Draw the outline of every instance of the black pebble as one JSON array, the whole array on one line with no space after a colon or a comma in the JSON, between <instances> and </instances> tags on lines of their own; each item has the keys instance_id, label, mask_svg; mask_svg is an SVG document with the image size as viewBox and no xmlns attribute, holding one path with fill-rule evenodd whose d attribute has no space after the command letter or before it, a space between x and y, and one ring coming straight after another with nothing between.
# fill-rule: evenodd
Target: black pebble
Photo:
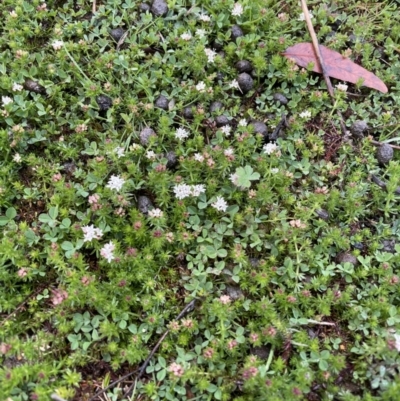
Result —
<instances>
[{"instance_id":1,"label":"black pebble","mask_svg":"<svg viewBox=\"0 0 400 401\"><path fill-rule=\"evenodd\" d=\"M376 152L376 156L378 161L381 165L385 165L388 164L393 157L393 149L390 145L386 144L382 144L377 150Z\"/></svg>"},{"instance_id":2,"label":"black pebble","mask_svg":"<svg viewBox=\"0 0 400 401\"><path fill-rule=\"evenodd\" d=\"M218 72L216 76L216 77L218 81L222 81L223 80L225 76L222 72Z\"/></svg>"},{"instance_id":3,"label":"black pebble","mask_svg":"<svg viewBox=\"0 0 400 401\"><path fill-rule=\"evenodd\" d=\"M182 114L185 119L193 119L194 117L194 115L192 109L193 106L188 106L183 109Z\"/></svg>"},{"instance_id":4,"label":"black pebble","mask_svg":"<svg viewBox=\"0 0 400 401\"><path fill-rule=\"evenodd\" d=\"M275 93L273 96L273 98L275 101L280 103L281 104L286 105L288 103L288 99L282 94L278 93Z\"/></svg>"},{"instance_id":5,"label":"black pebble","mask_svg":"<svg viewBox=\"0 0 400 401\"><path fill-rule=\"evenodd\" d=\"M100 111L107 111L112 105L112 99L109 97L105 95L99 95L96 99L97 103L99 107Z\"/></svg>"},{"instance_id":6,"label":"black pebble","mask_svg":"<svg viewBox=\"0 0 400 401\"><path fill-rule=\"evenodd\" d=\"M253 87L253 82L254 84L253 78L247 73L241 73L237 78L238 83L241 90L243 94L245 94L250 91Z\"/></svg>"},{"instance_id":7,"label":"black pebble","mask_svg":"<svg viewBox=\"0 0 400 401\"><path fill-rule=\"evenodd\" d=\"M167 15L168 11L168 7L167 3L163 0L155 0L152 5L151 7L151 11L155 16L159 16L163 17Z\"/></svg>"},{"instance_id":8,"label":"black pebble","mask_svg":"<svg viewBox=\"0 0 400 401\"><path fill-rule=\"evenodd\" d=\"M234 41L236 41L237 38L244 36L242 29L237 25L233 25L231 29L231 36Z\"/></svg>"},{"instance_id":9,"label":"black pebble","mask_svg":"<svg viewBox=\"0 0 400 401\"><path fill-rule=\"evenodd\" d=\"M165 96L161 95L156 99L155 103L155 107L165 110L168 110L169 101L168 100Z\"/></svg>"},{"instance_id":10,"label":"black pebble","mask_svg":"<svg viewBox=\"0 0 400 401\"><path fill-rule=\"evenodd\" d=\"M143 12L150 11L151 9L150 5L146 3L141 3L139 6L139 10Z\"/></svg>"},{"instance_id":11,"label":"black pebble","mask_svg":"<svg viewBox=\"0 0 400 401\"><path fill-rule=\"evenodd\" d=\"M219 52L220 51L223 49L223 45L220 43L216 41L214 41L212 45L212 48L216 50L215 51Z\"/></svg>"},{"instance_id":12,"label":"black pebble","mask_svg":"<svg viewBox=\"0 0 400 401\"><path fill-rule=\"evenodd\" d=\"M230 125L230 121L226 116L222 115L221 116L217 116L215 119L215 124L216 122L217 127L221 127L223 126Z\"/></svg>"},{"instance_id":13,"label":"black pebble","mask_svg":"<svg viewBox=\"0 0 400 401\"><path fill-rule=\"evenodd\" d=\"M115 42L119 42L119 41L123 36L125 34L125 30L119 27L110 31L110 34L115 41Z\"/></svg>"},{"instance_id":14,"label":"black pebble","mask_svg":"<svg viewBox=\"0 0 400 401\"><path fill-rule=\"evenodd\" d=\"M214 101L210 106L209 110L211 114L212 113L219 111L221 108L222 110L223 105L222 103L218 101Z\"/></svg>"},{"instance_id":15,"label":"black pebble","mask_svg":"<svg viewBox=\"0 0 400 401\"><path fill-rule=\"evenodd\" d=\"M260 121L252 121L251 124L253 126L255 134L261 134L265 138L267 137L268 131L266 124Z\"/></svg>"},{"instance_id":16,"label":"black pebble","mask_svg":"<svg viewBox=\"0 0 400 401\"><path fill-rule=\"evenodd\" d=\"M149 143L151 135L152 136L156 136L156 135L152 128L146 127L139 133L140 142L143 146L147 146Z\"/></svg>"},{"instance_id":17,"label":"black pebble","mask_svg":"<svg viewBox=\"0 0 400 401\"><path fill-rule=\"evenodd\" d=\"M144 214L148 214L148 211L154 208L154 207L150 199L146 196L139 196L138 199L138 208L140 212Z\"/></svg>"},{"instance_id":18,"label":"black pebble","mask_svg":"<svg viewBox=\"0 0 400 401\"><path fill-rule=\"evenodd\" d=\"M37 82L33 80L29 79L27 80L26 80L24 84L24 88L29 91L32 92L39 94L41 94L45 92L45 88Z\"/></svg>"},{"instance_id":19,"label":"black pebble","mask_svg":"<svg viewBox=\"0 0 400 401\"><path fill-rule=\"evenodd\" d=\"M170 169L176 166L177 162L177 157L174 151L170 151L166 153L165 158L166 156L167 162L166 167Z\"/></svg>"},{"instance_id":20,"label":"black pebble","mask_svg":"<svg viewBox=\"0 0 400 401\"><path fill-rule=\"evenodd\" d=\"M251 72L253 69L252 64L247 60L240 60L242 61L238 61L235 66L239 73L247 72Z\"/></svg>"},{"instance_id":21,"label":"black pebble","mask_svg":"<svg viewBox=\"0 0 400 401\"><path fill-rule=\"evenodd\" d=\"M365 132L368 131L369 127L367 123L365 121L359 120L357 121L355 121L350 128L350 132L356 137L361 138L363 137Z\"/></svg>"},{"instance_id":22,"label":"black pebble","mask_svg":"<svg viewBox=\"0 0 400 401\"><path fill-rule=\"evenodd\" d=\"M329 218L329 214L326 210L322 209L318 209L320 210L316 210L316 212L315 212L318 216L319 217L324 220L328 220Z\"/></svg>"}]
</instances>

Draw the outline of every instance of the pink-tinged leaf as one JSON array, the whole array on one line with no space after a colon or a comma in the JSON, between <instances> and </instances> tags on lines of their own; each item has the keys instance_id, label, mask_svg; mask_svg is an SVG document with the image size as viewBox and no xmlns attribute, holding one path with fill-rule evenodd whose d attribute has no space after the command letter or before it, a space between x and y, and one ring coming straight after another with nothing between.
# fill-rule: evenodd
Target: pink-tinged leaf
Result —
<instances>
[{"instance_id":1,"label":"pink-tinged leaf","mask_svg":"<svg viewBox=\"0 0 400 401\"><path fill-rule=\"evenodd\" d=\"M320 50L325 66L327 75L340 80L349 82L354 84L363 79L363 85L377 90L386 93L388 90L384 82L371 72L358 65L352 61L344 57L339 53L320 44ZM294 60L296 64L302 67L306 67L313 63L313 67L312 71L322 74L312 43L300 43L287 48L283 55L290 59Z\"/></svg>"}]
</instances>

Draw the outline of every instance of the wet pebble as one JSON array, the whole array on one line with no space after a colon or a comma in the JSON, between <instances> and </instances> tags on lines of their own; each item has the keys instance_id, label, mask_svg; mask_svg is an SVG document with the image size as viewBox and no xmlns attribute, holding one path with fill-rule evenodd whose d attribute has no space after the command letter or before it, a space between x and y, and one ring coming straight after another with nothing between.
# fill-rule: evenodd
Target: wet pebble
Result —
<instances>
[{"instance_id":1,"label":"wet pebble","mask_svg":"<svg viewBox=\"0 0 400 401\"><path fill-rule=\"evenodd\" d=\"M109 97L105 95L101 95L97 96L96 100L99 107L100 111L107 111L112 105L112 99Z\"/></svg>"},{"instance_id":2,"label":"wet pebble","mask_svg":"<svg viewBox=\"0 0 400 401\"><path fill-rule=\"evenodd\" d=\"M143 146L147 146L149 144L150 138L150 137L155 136L156 136L156 134L152 128L146 127L139 133L140 142Z\"/></svg>"},{"instance_id":3,"label":"wet pebble","mask_svg":"<svg viewBox=\"0 0 400 401\"><path fill-rule=\"evenodd\" d=\"M235 66L239 73L247 72L251 72L253 69L252 64L247 60L241 60L236 63Z\"/></svg>"},{"instance_id":4,"label":"wet pebble","mask_svg":"<svg viewBox=\"0 0 400 401\"><path fill-rule=\"evenodd\" d=\"M239 74L238 78L237 76L237 81L242 92L244 94L248 93L251 89L252 90L254 82L252 77L247 73L244 72L244 73Z\"/></svg>"},{"instance_id":5,"label":"wet pebble","mask_svg":"<svg viewBox=\"0 0 400 401\"><path fill-rule=\"evenodd\" d=\"M148 214L148 211L154 208L154 207L150 199L146 196L139 196L138 199L138 208L140 212L144 214Z\"/></svg>"},{"instance_id":6,"label":"wet pebble","mask_svg":"<svg viewBox=\"0 0 400 401\"><path fill-rule=\"evenodd\" d=\"M119 41L123 36L125 34L125 30L120 27L113 29L110 32L111 37L116 41L114 42L119 42Z\"/></svg>"},{"instance_id":7,"label":"wet pebble","mask_svg":"<svg viewBox=\"0 0 400 401\"><path fill-rule=\"evenodd\" d=\"M392 159L394 154L393 149L389 144L383 144L377 148L376 155L378 161L381 165L385 165L389 163Z\"/></svg>"},{"instance_id":8,"label":"wet pebble","mask_svg":"<svg viewBox=\"0 0 400 401\"><path fill-rule=\"evenodd\" d=\"M163 0L155 0L152 5L151 8L151 12L156 16L158 16L163 17L167 15L168 11L168 7L167 3Z\"/></svg>"},{"instance_id":9,"label":"wet pebble","mask_svg":"<svg viewBox=\"0 0 400 401\"><path fill-rule=\"evenodd\" d=\"M273 99L277 102L283 105L286 105L288 103L288 99L282 94L278 93L276 93L273 95Z\"/></svg>"},{"instance_id":10,"label":"wet pebble","mask_svg":"<svg viewBox=\"0 0 400 401\"><path fill-rule=\"evenodd\" d=\"M158 108L165 110L168 110L169 108L169 102L167 98L165 96L161 95L156 99L155 103L155 107Z\"/></svg>"}]
</instances>

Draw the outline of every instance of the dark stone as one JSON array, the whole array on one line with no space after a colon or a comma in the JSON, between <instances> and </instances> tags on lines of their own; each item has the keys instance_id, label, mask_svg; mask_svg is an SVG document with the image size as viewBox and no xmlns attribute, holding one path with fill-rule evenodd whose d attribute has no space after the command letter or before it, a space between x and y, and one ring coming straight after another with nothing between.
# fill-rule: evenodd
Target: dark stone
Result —
<instances>
[{"instance_id":1,"label":"dark stone","mask_svg":"<svg viewBox=\"0 0 400 401\"><path fill-rule=\"evenodd\" d=\"M151 7L151 12L156 16L158 16L163 17L167 15L169 9L167 3L163 0L154 0L154 1Z\"/></svg>"},{"instance_id":2,"label":"dark stone","mask_svg":"<svg viewBox=\"0 0 400 401\"><path fill-rule=\"evenodd\" d=\"M45 93L45 88L37 82L33 80L29 79L27 79L24 84L24 88L29 91L32 92L39 94L41 94Z\"/></svg>"},{"instance_id":3,"label":"dark stone","mask_svg":"<svg viewBox=\"0 0 400 401\"><path fill-rule=\"evenodd\" d=\"M244 295L240 287L236 286L227 285L226 288L226 292L229 297L234 301L244 297Z\"/></svg>"},{"instance_id":4,"label":"dark stone","mask_svg":"<svg viewBox=\"0 0 400 401\"><path fill-rule=\"evenodd\" d=\"M251 72L253 69L252 64L247 60L240 60L242 61L238 61L235 66L239 73L247 72Z\"/></svg>"},{"instance_id":5,"label":"dark stone","mask_svg":"<svg viewBox=\"0 0 400 401\"><path fill-rule=\"evenodd\" d=\"M266 137L268 133L268 129L266 125L266 124L261 121L252 121L251 124L253 126L255 134L260 134Z\"/></svg>"},{"instance_id":6,"label":"dark stone","mask_svg":"<svg viewBox=\"0 0 400 401\"><path fill-rule=\"evenodd\" d=\"M115 41L115 42L119 42L119 41L123 36L125 34L125 30L120 27L113 29L110 32L110 34Z\"/></svg>"},{"instance_id":7,"label":"dark stone","mask_svg":"<svg viewBox=\"0 0 400 401\"><path fill-rule=\"evenodd\" d=\"M253 87L254 82L252 77L247 73L241 73L237 78L238 83L241 90L243 94L245 94L249 92Z\"/></svg>"},{"instance_id":8,"label":"dark stone","mask_svg":"<svg viewBox=\"0 0 400 401\"><path fill-rule=\"evenodd\" d=\"M256 258L250 258L249 261L251 266L254 268L258 267L260 263L260 259Z\"/></svg>"},{"instance_id":9,"label":"dark stone","mask_svg":"<svg viewBox=\"0 0 400 401\"><path fill-rule=\"evenodd\" d=\"M165 96L161 95L156 99L155 103L155 107L165 110L168 110L169 105L169 101L168 100Z\"/></svg>"},{"instance_id":10,"label":"dark stone","mask_svg":"<svg viewBox=\"0 0 400 401\"><path fill-rule=\"evenodd\" d=\"M276 93L273 95L273 99L277 102L281 104L286 105L288 103L288 99L282 94L278 93Z\"/></svg>"},{"instance_id":11,"label":"dark stone","mask_svg":"<svg viewBox=\"0 0 400 401\"><path fill-rule=\"evenodd\" d=\"M112 105L112 99L109 97L105 95L101 95L97 96L96 100L99 107L100 111L107 111Z\"/></svg>"},{"instance_id":12,"label":"dark stone","mask_svg":"<svg viewBox=\"0 0 400 401\"><path fill-rule=\"evenodd\" d=\"M177 157L174 151L168 151L165 156L167 160L167 162L166 167L170 169L171 168L175 167L177 163Z\"/></svg>"},{"instance_id":13,"label":"dark stone","mask_svg":"<svg viewBox=\"0 0 400 401\"><path fill-rule=\"evenodd\" d=\"M216 50L215 51L219 52L220 51L223 49L223 44L220 43L216 41L214 41L212 45L212 48Z\"/></svg>"},{"instance_id":14,"label":"dark stone","mask_svg":"<svg viewBox=\"0 0 400 401\"><path fill-rule=\"evenodd\" d=\"M139 6L139 10L142 12L150 11L151 9L150 5L146 3L141 3Z\"/></svg>"},{"instance_id":15,"label":"dark stone","mask_svg":"<svg viewBox=\"0 0 400 401\"><path fill-rule=\"evenodd\" d=\"M222 81L223 80L225 76L222 72L218 72L216 76L216 78L218 81Z\"/></svg>"},{"instance_id":16,"label":"dark stone","mask_svg":"<svg viewBox=\"0 0 400 401\"><path fill-rule=\"evenodd\" d=\"M365 132L368 131L369 127L365 121L359 120L360 121L355 121L350 128L350 132L356 137L361 138L363 137Z\"/></svg>"},{"instance_id":17,"label":"dark stone","mask_svg":"<svg viewBox=\"0 0 400 401\"><path fill-rule=\"evenodd\" d=\"M349 252L342 252L338 254L336 258L336 262L340 264L349 263L354 264L352 265L357 266L359 263L357 259L354 255Z\"/></svg>"},{"instance_id":18,"label":"dark stone","mask_svg":"<svg viewBox=\"0 0 400 401\"><path fill-rule=\"evenodd\" d=\"M155 136L156 136L156 133L151 128L147 127L146 127L139 133L140 142L143 146L147 146L149 144L150 138L150 137Z\"/></svg>"},{"instance_id":19,"label":"dark stone","mask_svg":"<svg viewBox=\"0 0 400 401\"><path fill-rule=\"evenodd\" d=\"M325 210L323 209L319 209L314 212L318 215L317 216L324 220L328 220L330 216L329 217L329 213Z\"/></svg>"},{"instance_id":20,"label":"dark stone","mask_svg":"<svg viewBox=\"0 0 400 401\"><path fill-rule=\"evenodd\" d=\"M139 196L138 199L138 208L140 212L144 214L148 214L148 211L154 208L154 207L150 199L146 196Z\"/></svg>"},{"instance_id":21,"label":"dark stone","mask_svg":"<svg viewBox=\"0 0 400 401\"><path fill-rule=\"evenodd\" d=\"M364 250L364 244L359 242L356 242L353 244L353 248L361 251Z\"/></svg>"},{"instance_id":22,"label":"dark stone","mask_svg":"<svg viewBox=\"0 0 400 401\"><path fill-rule=\"evenodd\" d=\"M76 168L76 166L74 162L65 162L63 166L64 171L68 174L71 175L75 172Z\"/></svg>"},{"instance_id":23,"label":"dark stone","mask_svg":"<svg viewBox=\"0 0 400 401\"><path fill-rule=\"evenodd\" d=\"M209 111L211 112L209 113L214 113L222 109L223 108L223 104L222 103L218 101L214 101L210 106Z\"/></svg>"},{"instance_id":24,"label":"dark stone","mask_svg":"<svg viewBox=\"0 0 400 401\"><path fill-rule=\"evenodd\" d=\"M194 115L192 109L193 106L188 106L183 109L182 114L185 119L193 119L194 117Z\"/></svg>"},{"instance_id":25,"label":"dark stone","mask_svg":"<svg viewBox=\"0 0 400 401\"><path fill-rule=\"evenodd\" d=\"M268 356L269 356L271 347L269 346L256 346L250 348L250 354L256 356L260 359L263 360L267 360Z\"/></svg>"},{"instance_id":26,"label":"dark stone","mask_svg":"<svg viewBox=\"0 0 400 401\"><path fill-rule=\"evenodd\" d=\"M233 25L231 29L231 36L234 41L235 41L240 37L244 36L242 29L237 25Z\"/></svg>"},{"instance_id":27,"label":"dark stone","mask_svg":"<svg viewBox=\"0 0 400 401\"><path fill-rule=\"evenodd\" d=\"M393 153L393 148L388 144L382 144L377 150L376 152L376 156L378 161L381 165L385 165L388 164L393 157L394 151Z\"/></svg>"},{"instance_id":28,"label":"dark stone","mask_svg":"<svg viewBox=\"0 0 400 401\"><path fill-rule=\"evenodd\" d=\"M380 187L380 188L385 189L386 189L386 183L377 176L372 174L371 177L372 181Z\"/></svg>"},{"instance_id":29,"label":"dark stone","mask_svg":"<svg viewBox=\"0 0 400 401\"><path fill-rule=\"evenodd\" d=\"M215 124L216 122L217 127L221 127L223 126L230 125L230 121L227 116L222 115L221 116L217 116L215 119Z\"/></svg>"},{"instance_id":30,"label":"dark stone","mask_svg":"<svg viewBox=\"0 0 400 401\"><path fill-rule=\"evenodd\" d=\"M395 251L396 241L393 239L389 239L391 240L385 240L381 241L382 246L382 250L385 252L390 253L395 253Z\"/></svg>"}]
</instances>

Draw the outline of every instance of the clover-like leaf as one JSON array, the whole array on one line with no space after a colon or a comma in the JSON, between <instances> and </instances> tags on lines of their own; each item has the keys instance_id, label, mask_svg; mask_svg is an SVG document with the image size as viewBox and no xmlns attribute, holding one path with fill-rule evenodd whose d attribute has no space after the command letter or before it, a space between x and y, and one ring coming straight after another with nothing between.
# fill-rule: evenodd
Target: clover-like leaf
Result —
<instances>
[{"instance_id":1,"label":"clover-like leaf","mask_svg":"<svg viewBox=\"0 0 400 401\"><path fill-rule=\"evenodd\" d=\"M241 167L237 168L235 173L236 175L236 180L235 184L240 187L245 188L249 188L251 185L251 181L257 180L260 178L260 174L258 172L254 172L253 168L251 166L247 165L245 167Z\"/></svg>"}]
</instances>

